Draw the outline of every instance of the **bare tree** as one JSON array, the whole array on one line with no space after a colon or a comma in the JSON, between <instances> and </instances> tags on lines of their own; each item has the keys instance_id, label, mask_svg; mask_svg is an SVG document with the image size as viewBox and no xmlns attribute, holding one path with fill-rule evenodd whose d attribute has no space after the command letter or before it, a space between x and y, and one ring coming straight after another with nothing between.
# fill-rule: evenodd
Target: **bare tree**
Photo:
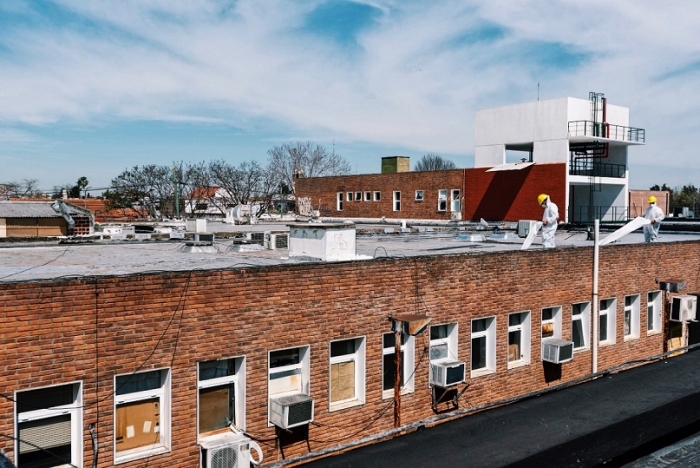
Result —
<instances>
[{"instance_id":1,"label":"bare tree","mask_svg":"<svg viewBox=\"0 0 700 468\"><path fill-rule=\"evenodd\" d=\"M208 167L208 171L211 183L215 186L223 188L219 194L219 200L211 200L218 207L235 206L241 204L259 203L261 209L261 213L266 211L271 202L276 186L272 174L259 165L257 161L243 162L237 167L222 161L211 161Z\"/></svg>"},{"instance_id":2,"label":"bare tree","mask_svg":"<svg viewBox=\"0 0 700 468\"><path fill-rule=\"evenodd\" d=\"M157 218L161 216L173 216L174 200L174 187L171 168L168 166L146 165L140 168L136 165L130 170L125 170L113 180L111 190L112 200L121 204L128 203L143 216ZM110 207L117 208L121 206L110 205Z\"/></svg>"},{"instance_id":3,"label":"bare tree","mask_svg":"<svg viewBox=\"0 0 700 468\"><path fill-rule=\"evenodd\" d=\"M451 161L446 159L440 155L435 153L429 153L422 156L422 157L416 164L414 171L435 171L455 169L456 167L455 163Z\"/></svg>"},{"instance_id":4,"label":"bare tree","mask_svg":"<svg viewBox=\"0 0 700 468\"><path fill-rule=\"evenodd\" d=\"M39 179L24 179L20 182L11 182L1 183L3 198L9 199L10 197L29 198L44 198L44 193L39 188Z\"/></svg>"},{"instance_id":5,"label":"bare tree","mask_svg":"<svg viewBox=\"0 0 700 468\"><path fill-rule=\"evenodd\" d=\"M301 177L316 177L340 175L351 173L351 167L348 161L335 152L329 153L326 148L315 143L307 142L288 143L268 150L268 170L273 176L277 184L284 183L295 193L295 179Z\"/></svg>"}]
</instances>

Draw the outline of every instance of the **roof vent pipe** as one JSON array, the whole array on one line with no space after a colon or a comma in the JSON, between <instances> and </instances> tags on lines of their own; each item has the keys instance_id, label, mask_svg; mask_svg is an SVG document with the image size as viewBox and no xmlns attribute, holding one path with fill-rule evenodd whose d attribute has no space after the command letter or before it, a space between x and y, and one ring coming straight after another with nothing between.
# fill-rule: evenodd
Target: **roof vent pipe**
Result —
<instances>
[{"instance_id":1,"label":"roof vent pipe","mask_svg":"<svg viewBox=\"0 0 700 468\"><path fill-rule=\"evenodd\" d=\"M400 220L401 224L401 228L406 230L407 226L406 220Z\"/></svg>"}]
</instances>

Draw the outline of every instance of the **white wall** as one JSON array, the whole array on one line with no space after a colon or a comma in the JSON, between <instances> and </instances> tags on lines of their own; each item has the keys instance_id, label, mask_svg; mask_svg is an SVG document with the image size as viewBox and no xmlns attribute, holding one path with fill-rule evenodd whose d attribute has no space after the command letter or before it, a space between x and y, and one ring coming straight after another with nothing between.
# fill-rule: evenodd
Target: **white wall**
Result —
<instances>
[{"instance_id":1,"label":"white wall","mask_svg":"<svg viewBox=\"0 0 700 468\"><path fill-rule=\"evenodd\" d=\"M7 237L6 226L6 219L4 218L0 218L0 238L3 238Z\"/></svg>"}]
</instances>

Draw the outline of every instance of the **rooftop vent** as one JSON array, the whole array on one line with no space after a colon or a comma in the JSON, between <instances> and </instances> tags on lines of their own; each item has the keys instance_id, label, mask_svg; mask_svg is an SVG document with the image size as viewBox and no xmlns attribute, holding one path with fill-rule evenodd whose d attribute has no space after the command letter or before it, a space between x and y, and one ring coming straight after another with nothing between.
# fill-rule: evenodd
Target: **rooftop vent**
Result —
<instances>
[{"instance_id":1,"label":"rooftop vent","mask_svg":"<svg viewBox=\"0 0 700 468\"><path fill-rule=\"evenodd\" d=\"M324 261L344 261L357 259L356 250L355 225L346 223L340 224L297 223L289 225L289 232L288 245L290 258L296 257L307 258Z\"/></svg>"}]
</instances>

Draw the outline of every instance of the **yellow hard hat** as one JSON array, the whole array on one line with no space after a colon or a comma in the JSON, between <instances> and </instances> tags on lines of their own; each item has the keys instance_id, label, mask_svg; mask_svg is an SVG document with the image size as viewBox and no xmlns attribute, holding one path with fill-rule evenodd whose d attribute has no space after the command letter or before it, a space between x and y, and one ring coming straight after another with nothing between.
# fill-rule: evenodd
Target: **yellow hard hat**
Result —
<instances>
[{"instance_id":1,"label":"yellow hard hat","mask_svg":"<svg viewBox=\"0 0 700 468\"><path fill-rule=\"evenodd\" d=\"M545 201L548 197L548 195L544 194L540 194L537 199L538 199L538 202L540 205L545 202Z\"/></svg>"},{"instance_id":2,"label":"yellow hard hat","mask_svg":"<svg viewBox=\"0 0 700 468\"><path fill-rule=\"evenodd\" d=\"M648 199L648 203L655 203L657 202L657 198L654 196L650 196Z\"/></svg>"}]
</instances>

